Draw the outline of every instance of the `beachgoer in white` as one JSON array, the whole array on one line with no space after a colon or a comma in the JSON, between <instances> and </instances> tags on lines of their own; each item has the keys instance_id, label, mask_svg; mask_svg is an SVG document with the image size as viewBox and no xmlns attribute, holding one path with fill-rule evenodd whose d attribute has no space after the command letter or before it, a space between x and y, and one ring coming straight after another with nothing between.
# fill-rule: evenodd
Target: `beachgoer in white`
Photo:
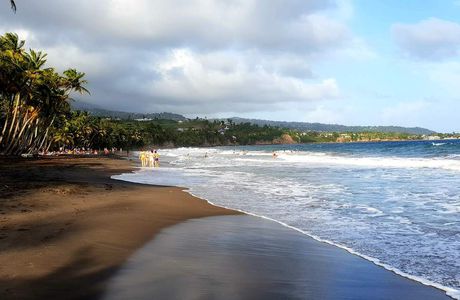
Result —
<instances>
[{"instance_id":1,"label":"beachgoer in white","mask_svg":"<svg viewBox=\"0 0 460 300\"><path fill-rule=\"evenodd\" d=\"M149 167L154 167L154 153L152 149L151 151L148 155Z\"/></svg>"}]
</instances>

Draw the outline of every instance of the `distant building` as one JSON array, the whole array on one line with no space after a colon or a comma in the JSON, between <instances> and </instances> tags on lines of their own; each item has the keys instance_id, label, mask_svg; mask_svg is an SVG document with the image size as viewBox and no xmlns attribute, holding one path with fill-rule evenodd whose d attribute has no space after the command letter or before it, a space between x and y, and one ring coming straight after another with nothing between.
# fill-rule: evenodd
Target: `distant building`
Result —
<instances>
[{"instance_id":1,"label":"distant building","mask_svg":"<svg viewBox=\"0 0 460 300\"><path fill-rule=\"evenodd\" d=\"M423 136L423 139L428 140L439 140L442 138L438 136Z\"/></svg>"}]
</instances>

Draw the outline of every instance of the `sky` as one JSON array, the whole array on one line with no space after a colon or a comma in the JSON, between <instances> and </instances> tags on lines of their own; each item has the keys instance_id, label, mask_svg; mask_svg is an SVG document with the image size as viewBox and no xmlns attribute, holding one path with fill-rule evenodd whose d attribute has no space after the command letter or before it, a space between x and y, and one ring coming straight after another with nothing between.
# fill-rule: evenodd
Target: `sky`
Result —
<instances>
[{"instance_id":1,"label":"sky","mask_svg":"<svg viewBox=\"0 0 460 300\"><path fill-rule=\"evenodd\" d=\"M330 123L349 125L381 125L420 126L442 132L460 131L460 0L230 0L58 0L15 0L18 8L16 15L11 11L8 0L0 2L0 33L15 32L26 41L26 47L46 51L49 65L61 70L72 67L86 73L90 95L74 98L108 109L136 112L174 112L190 117L245 117L276 120Z\"/></svg>"}]
</instances>

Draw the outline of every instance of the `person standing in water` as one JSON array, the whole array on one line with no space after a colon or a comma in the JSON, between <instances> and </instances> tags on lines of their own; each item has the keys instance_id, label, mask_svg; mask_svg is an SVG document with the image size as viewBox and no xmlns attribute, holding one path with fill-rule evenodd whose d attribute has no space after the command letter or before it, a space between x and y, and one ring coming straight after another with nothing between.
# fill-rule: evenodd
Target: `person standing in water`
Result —
<instances>
[{"instance_id":1,"label":"person standing in water","mask_svg":"<svg viewBox=\"0 0 460 300\"><path fill-rule=\"evenodd\" d=\"M159 159L160 155L158 154L156 150L155 150L153 155L154 159L154 167L158 167L160 166Z\"/></svg>"},{"instance_id":2,"label":"person standing in water","mask_svg":"<svg viewBox=\"0 0 460 300\"><path fill-rule=\"evenodd\" d=\"M141 165L142 167L146 167L147 163L147 153L145 151L141 151L139 154L139 158L141 161Z\"/></svg>"},{"instance_id":3,"label":"person standing in water","mask_svg":"<svg viewBox=\"0 0 460 300\"><path fill-rule=\"evenodd\" d=\"M148 166L150 167L154 167L154 150L150 150L150 152L148 152Z\"/></svg>"}]
</instances>

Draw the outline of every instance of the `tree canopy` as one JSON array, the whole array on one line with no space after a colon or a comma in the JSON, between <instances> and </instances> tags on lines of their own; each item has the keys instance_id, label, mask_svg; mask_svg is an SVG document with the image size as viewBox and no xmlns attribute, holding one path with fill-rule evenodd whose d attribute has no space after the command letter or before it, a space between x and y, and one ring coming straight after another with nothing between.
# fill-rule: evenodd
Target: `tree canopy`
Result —
<instances>
[{"instance_id":1,"label":"tree canopy","mask_svg":"<svg viewBox=\"0 0 460 300\"><path fill-rule=\"evenodd\" d=\"M19 39L17 34L7 33L0 38L0 154L7 155L15 155L35 152L48 149L53 144L53 134L58 131L59 127L65 120L70 111L69 99L72 92L86 93L85 83L84 74L74 69L69 69L60 74L53 67L45 67L47 54L33 49L25 51L25 41Z\"/></svg>"}]
</instances>

